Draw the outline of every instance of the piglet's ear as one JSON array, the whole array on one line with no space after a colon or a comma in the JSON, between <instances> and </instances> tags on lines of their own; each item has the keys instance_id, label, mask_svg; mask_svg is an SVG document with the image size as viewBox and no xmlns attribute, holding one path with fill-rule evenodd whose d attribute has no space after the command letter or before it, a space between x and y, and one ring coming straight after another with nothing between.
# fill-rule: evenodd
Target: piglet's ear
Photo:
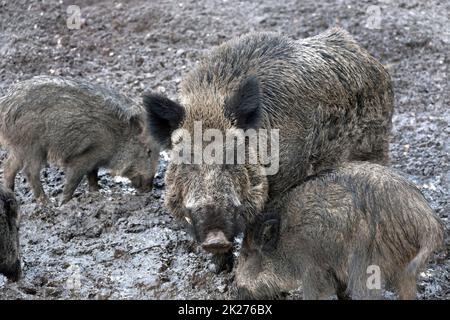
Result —
<instances>
[{"instance_id":1,"label":"piglet's ear","mask_svg":"<svg viewBox=\"0 0 450 320\"><path fill-rule=\"evenodd\" d=\"M260 238L261 238L262 249L265 251L271 251L275 250L278 242L279 234L279 228L280 224L278 219L271 219L263 222L263 224L261 230Z\"/></svg>"},{"instance_id":2,"label":"piglet's ear","mask_svg":"<svg viewBox=\"0 0 450 320\"><path fill-rule=\"evenodd\" d=\"M255 76L251 76L246 79L225 103L225 114L236 126L236 127L241 129L258 128L261 120L260 93L259 81Z\"/></svg>"},{"instance_id":3,"label":"piglet's ear","mask_svg":"<svg viewBox=\"0 0 450 320\"><path fill-rule=\"evenodd\" d=\"M171 134L179 127L185 116L185 109L179 104L160 94L152 93L145 93L143 97L143 102L148 114L149 126L150 133L157 142L164 148L171 148Z\"/></svg>"}]
</instances>

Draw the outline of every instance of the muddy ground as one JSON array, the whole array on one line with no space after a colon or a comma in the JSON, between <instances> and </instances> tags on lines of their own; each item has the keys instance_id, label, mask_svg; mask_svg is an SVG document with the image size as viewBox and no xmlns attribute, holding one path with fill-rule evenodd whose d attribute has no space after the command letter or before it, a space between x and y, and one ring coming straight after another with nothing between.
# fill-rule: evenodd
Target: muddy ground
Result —
<instances>
[{"instance_id":1,"label":"muddy ground","mask_svg":"<svg viewBox=\"0 0 450 320\"><path fill-rule=\"evenodd\" d=\"M396 97L396 109L391 149L392 166L405 174L420 187L432 206L446 224L448 247L450 222L450 98L449 94L450 2L434 0L424 1L396 0L362 1L287 1L265 0L254 2L225 0L129 1L118 2L85 0L61 1L50 0L42 1L0 0L0 95L13 83L41 74L81 77L111 86L133 97L139 97L144 89L158 90L175 99L182 76L194 67L200 56L212 47L235 36L257 30L277 31L296 39L314 35L334 25L342 26L387 67L392 74ZM23 176L18 177L16 194L21 204L22 219L21 232L24 277L19 283L10 284L0 275L0 299L72 299L83 298L96 299L135 298L140 299L229 298L233 274L215 274L206 254L202 253L163 207L164 189L163 175L166 162L162 156L153 192L138 195L126 180L112 178L105 172L101 173L102 192L89 195L85 181L78 190L74 199L63 207L42 207L35 203ZM435 256L419 279L420 299L450 299L450 258L447 252ZM46 191L55 203L62 192L64 174L55 168L47 168L42 175ZM81 29L69 29L67 25L67 8L71 3L81 7ZM289 298L299 298L302 294L298 291ZM6 156L2 150L0 161Z\"/></svg>"}]
</instances>

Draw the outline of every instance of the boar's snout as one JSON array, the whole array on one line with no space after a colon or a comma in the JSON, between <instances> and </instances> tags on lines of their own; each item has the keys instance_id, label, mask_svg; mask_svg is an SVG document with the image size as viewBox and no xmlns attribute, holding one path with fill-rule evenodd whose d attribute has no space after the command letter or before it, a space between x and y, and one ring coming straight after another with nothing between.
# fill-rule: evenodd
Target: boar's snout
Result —
<instances>
[{"instance_id":1,"label":"boar's snout","mask_svg":"<svg viewBox=\"0 0 450 320\"><path fill-rule=\"evenodd\" d=\"M214 230L216 231L210 231L207 235L205 240L201 245L203 249L209 252L214 253L222 253L226 252L230 250L232 246L232 243L228 240L223 232L219 230Z\"/></svg>"},{"instance_id":2,"label":"boar's snout","mask_svg":"<svg viewBox=\"0 0 450 320\"><path fill-rule=\"evenodd\" d=\"M193 206L190 207L186 210L185 217L196 240L205 251L215 254L225 253L230 251L232 248L234 239L243 228L242 222L238 214L240 207L232 207L229 205L203 204L197 207Z\"/></svg>"}]
</instances>

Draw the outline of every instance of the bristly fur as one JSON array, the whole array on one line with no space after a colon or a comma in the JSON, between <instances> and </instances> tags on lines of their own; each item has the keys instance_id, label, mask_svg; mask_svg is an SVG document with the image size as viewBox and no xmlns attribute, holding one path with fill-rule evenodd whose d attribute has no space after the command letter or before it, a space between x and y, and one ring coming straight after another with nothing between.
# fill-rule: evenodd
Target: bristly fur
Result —
<instances>
[{"instance_id":1,"label":"bristly fur","mask_svg":"<svg viewBox=\"0 0 450 320\"><path fill-rule=\"evenodd\" d=\"M128 97L114 90L103 85L96 85L86 80L67 77L49 76L37 76L28 80L20 82L14 85L9 89L4 98L15 95L19 92L23 95L32 90L52 91L54 92L63 90L75 96L78 95L81 97L87 94L99 105L108 109L119 118L125 121L129 121L133 118L142 116L144 110L142 106ZM17 108L26 108L28 107L16 103ZM16 109L17 112L21 112L20 109Z\"/></svg>"},{"instance_id":2,"label":"bristly fur","mask_svg":"<svg viewBox=\"0 0 450 320\"><path fill-rule=\"evenodd\" d=\"M273 33L254 33L235 38L214 49L202 60L197 68L188 74L182 83L181 101L185 114L177 126L192 132L194 121L202 121L203 129L211 128L224 130L238 126L235 115L245 115L249 105L251 110L259 109L250 125L257 125L263 129L280 129L280 169L276 175L268 176L269 198L273 198L300 183L308 176L347 160L361 160L382 163L388 163L388 146L394 100L390 76L380 63L361 47L343 30L335 28L314 37L296 41ZM235 95L239 91L248 92L249 99L239 100L242 95ZM250 90L241 90L250 79ZM172 169L169 165L168 177ZM169 194L172 187L168 184Z\"/></svg>"},{"instance_id":3,"label":"bristly fur","mask_svg":"<svg viewBox=\"0 0 450 320\"><path fill-rule=\"evenodd\" d=\"M0 273L12 280L18 280L21 272L19 259L20 257L19 232L19 222L18 205L13 193L2 185L0 185Z\"/></svg>"},{"instance_id":4,"label":"bristly fur","mask_svg":"<svg viewBox=\"0 0 450 320\"><path fill-rule=\"evenodd\" d=\"M254 164L219 166L200 164L196 170L171 162L166 171L166 205L172 214L182 218L186 205L199 209L212 204L224 210L213 210L210 214L225 213L224 221L232 222L236 213L235 203L240 203L244 219L249 222L275 199L303 181L309 176L343 162L364 160L384 164L388 163L389 136L394 105L394 100L390 76L383 66L341 29L332 29L316 36L296 41L284 36L273 33L252 33L234 38L211 50L197 66L183 80L181 85L180 102L186 112L177 127L184 129L193 136L195 122L201 121L203 130L216 129L223 133L240 127L266 129L270 134L272 129L279 130L279 168L275 175L267 175L266 167L259 163ZM178 104L167 103L166 107L178 110Z\"/></svg>"},{"instance_id":5,"label":"bristly fur","mask_svg":"<svg viewBox=\"0 0 450 320\"><path fill-rule=\"evenodd\" d=\"M236 273L237 285L246 293L258 298L270 297L296 288L290 283L303 282L304 299L326 298L335 293L341 298L366 299L380 297L381 290L369 289L366 284L369 266L379 266L381 273L381 285L395 290L401 299L413 299L416 295L416 281L418 273L433 252L443 245L443 224L428 205L420 191L409 181L387 168L376 164L354 162L339 165L336 169L321 173L288 192L277 200L281 223L278 243L274 251L261 250L263 244L258 233L246 233Z\"/></svg>"},{"instance_id":6,"label":"bristly fur","mask_svg":"<svg viewBox=\"0 0 450 320\"><path fill-rule=\"evenodd\" d=\"M112 174L125 176L129 178L134 186L143 189L150 189L159 154L159 146L150 138L146 111L143 107L125 96L112 90L78 79L44 76L40 76L15 84L0 101L0 140L3 146L8 149L8 158L4 164L4 178L6 187L13 189L15 177L19 170L23 170L36 198L44 203L46 199L39 177L41 168L48 162L61 166L66 170L66 182L63 194L64 202L68 202L84 175L88 176L90 190L98 190L98 180L97 173L99 166L111 169Z\"/></svg>"}]
</instances>

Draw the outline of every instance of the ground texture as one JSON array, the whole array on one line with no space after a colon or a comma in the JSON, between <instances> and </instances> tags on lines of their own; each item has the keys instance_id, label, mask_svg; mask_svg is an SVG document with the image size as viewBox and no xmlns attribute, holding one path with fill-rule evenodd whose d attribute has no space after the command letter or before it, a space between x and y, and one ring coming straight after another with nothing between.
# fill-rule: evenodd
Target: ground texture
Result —
<instances>
[{"instance_id":1,"label":"ground texture","mask_svg":"<svg viewBox=\"0 0 450 320\"><path fill-rule=\"evenodd\" d=\"M41 74L81 77L113 87L137 99L144 90L158 90L175 99L182 76L193 68L204 52L230 38L252 31L276 31L297 39L314 35L336 25L344 27L366 48L388 68L394 81L396 104L391 150L392 165L417 184L445 223L447 230L446 245L449 246L450 210L450 99L449 91L450 5L448 1L391 0L367 1L285 1L263 0L255 2L222 0L136 1L119 2L84 0L65 1L44 0L40 1L0 0L0 95L13 83ZM21 204L22 219L21 236L24 277L20 282L11 285L0 275L0 299L62 299L71 298L108 299L121 298L132 299L230 298L233 273L216 275L207 255L201 252L163 207L164 187L163 175L166 162L162 156L154 191L144 195L137 194L126 181L111 178L105 171L101 173L102 192L89 195L85 181L78 190L74 199L63 207L41 207L35 203L23 176L18 177L16 194ZM445 252L434 256L419 280L419 299L450 299L450 256ZM55 202L61 196L64 174L55 168L47 168L42 175L46 191ZM67 27L67 7L75 3L81 8L82 28L72 30ZM289 298L300 298L300 291L292 294ZM4 160L5 152L0 151L0 162Z\"/></svg>"}]
</instances>

